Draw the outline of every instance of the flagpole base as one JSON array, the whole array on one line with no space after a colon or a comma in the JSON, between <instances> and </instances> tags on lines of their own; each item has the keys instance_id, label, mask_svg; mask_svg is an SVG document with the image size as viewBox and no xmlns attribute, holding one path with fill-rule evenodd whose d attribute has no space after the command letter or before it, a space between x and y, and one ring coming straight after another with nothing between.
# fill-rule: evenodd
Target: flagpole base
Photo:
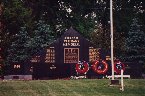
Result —
<instances>
[{"instance_id":1,"label":"flagpole base","mask_svg":"<svg viewBox=\"0 0 145 96\"><path fill-rule=\"evenodd\" d=\"M120 85L119 82L119 80L111 80L111 82L110 86L119 85Z\"/></svg>"}]
</instances>

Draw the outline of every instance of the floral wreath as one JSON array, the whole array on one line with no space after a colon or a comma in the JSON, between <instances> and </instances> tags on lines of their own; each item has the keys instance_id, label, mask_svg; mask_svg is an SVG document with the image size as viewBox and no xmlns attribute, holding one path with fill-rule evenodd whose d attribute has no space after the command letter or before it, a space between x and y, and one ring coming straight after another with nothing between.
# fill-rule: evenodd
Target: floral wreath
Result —
<instances>
[{"instance_id":1,"label":"floral wreath","mask_svg":"<svg viewBox=\"0 0 145 96\"><path fill-rule=\"evenodd\" d=\"M89 68L89 67L88 63L84 61L82 62L78 61L80 62L76 64L76 72L82 74L86 74L88 72Z\"/></svg>"},{"instance_id":2,"label":"floral wreath","mask_svg":"<svg viewBox=\"0 0 145 96\"><path fill-rule=\"evenodd\" d=\"M93 63L92 68L94 71L95 72L99 74L105 74L108 70L108 64L103 60L98 60L100 61L97 60Z\"/></svg>"},{"instance_id":3,"label":"floral wreath","mask_svg":"<svg viewBox=\"0 0 145 96\"><path fill-rule=\"evenodd\" d=\"M125 65L119 61L115 61L117 62L114 62L114 70L117 74L121 74L121 70L122 68L124 73L125 69Z\"/></svg>"}]
</instances>

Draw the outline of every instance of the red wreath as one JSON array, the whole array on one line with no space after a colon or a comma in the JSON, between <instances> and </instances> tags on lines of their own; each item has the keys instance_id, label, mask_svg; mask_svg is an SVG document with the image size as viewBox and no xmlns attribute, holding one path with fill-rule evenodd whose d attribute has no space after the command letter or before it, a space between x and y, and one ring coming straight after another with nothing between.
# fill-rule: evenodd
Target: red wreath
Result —
<instances>
[{"instance_id":1,"label":"red wreath","mask_svg":"<svg viewBox=\"0 0 145 96\"><path fill-rule=\"evenodd\" d=\"M94 71L95 72L99 74L105 74L108 70L108 64L103 60L99 62L98 60L94 62L92 66L92 68ZM102 70L101 66L99 66L100 63L103 67L103 68Z\"/></svg>"},{"instance_id":2,"label":"red wreath","mask_svg":"<svg viewBox=\"0 0 145 96\"><path fill-rule=\"evenodd\" d=\"M89 66L87 62L83 62L82 65L78 63L76 65L76 72L81 73L79 74L84 74L89 70ZM79 67L82 66L83 66L83 68Z\"/></svg>"},{"instance_id":3,"label":"red wreath","mask_svg":"<svg viewBox=\"0 0 145 96\"><path fill-rule=\"evenodd\" d=\"M122 68L124 73L125 69L125 65L119 61L115 61L117 62L114 62L114 70L117 74L121 74L121 70ZM119 67L120 67L120 68L119 69Z\"/></svg>"}]
</instances>

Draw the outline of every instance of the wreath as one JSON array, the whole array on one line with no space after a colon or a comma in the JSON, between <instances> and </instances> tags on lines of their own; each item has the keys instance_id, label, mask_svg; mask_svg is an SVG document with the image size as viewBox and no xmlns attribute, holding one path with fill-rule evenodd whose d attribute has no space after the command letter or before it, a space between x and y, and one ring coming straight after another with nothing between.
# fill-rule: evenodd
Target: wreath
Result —
<instances>
[{"instance_id":1,"label":"wreath","mask_svg":"<svg viewBox=\"0 0 145 96\"><path fill-rule=\"evenodd\" d=\"M84 62L80 62L76 64L76 72L82 74L86 74L89 69L89 66L87 62L83 61Z\"/></svg>"},{"instance_id":2,"label":"wreath","mask_svg":"<svg viewBox=\"0 0 145 96\"><path fill-rule=\"evenodd\" d=\"M93 63L92 68L94 71L95 72L99 74L105 74L108 70L108 65L104 60L100 61L102 60L99 61L97 60Z\"/></svg>"},{"instance_id":3,"label":"wreath","mask_svg":"<svg viewBox=\"0 0 145 96\"><path fill-rule=\"evenodd\" d=\"M125 69L125 65L119 61L115 61L117 62L114 62L114 70L117 74L121 74L121 70L122 68L124 73Z\"/></svg>"}]
</instances>

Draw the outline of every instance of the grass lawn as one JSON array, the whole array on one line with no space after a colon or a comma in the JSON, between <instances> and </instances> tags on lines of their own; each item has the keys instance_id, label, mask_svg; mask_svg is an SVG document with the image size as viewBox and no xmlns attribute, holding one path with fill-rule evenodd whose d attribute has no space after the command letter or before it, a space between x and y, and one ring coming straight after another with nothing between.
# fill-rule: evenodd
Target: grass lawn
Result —
<instances>
[{"instance_id":1,"label":"grass lawn","mask_svg":"<svg viewBox=\"0 0 145 96\"><path fill-rule=\"evenodd\" d=\"M110 80L106 79L81 79L79 80L45 80L27 81L0 81L0 96L145 96L145 79L125 79L124 81L125 86L125 90L123 92L119 90L119 86L110 87L109 84L110 84Z\"/></svg>"}]
</instances>

